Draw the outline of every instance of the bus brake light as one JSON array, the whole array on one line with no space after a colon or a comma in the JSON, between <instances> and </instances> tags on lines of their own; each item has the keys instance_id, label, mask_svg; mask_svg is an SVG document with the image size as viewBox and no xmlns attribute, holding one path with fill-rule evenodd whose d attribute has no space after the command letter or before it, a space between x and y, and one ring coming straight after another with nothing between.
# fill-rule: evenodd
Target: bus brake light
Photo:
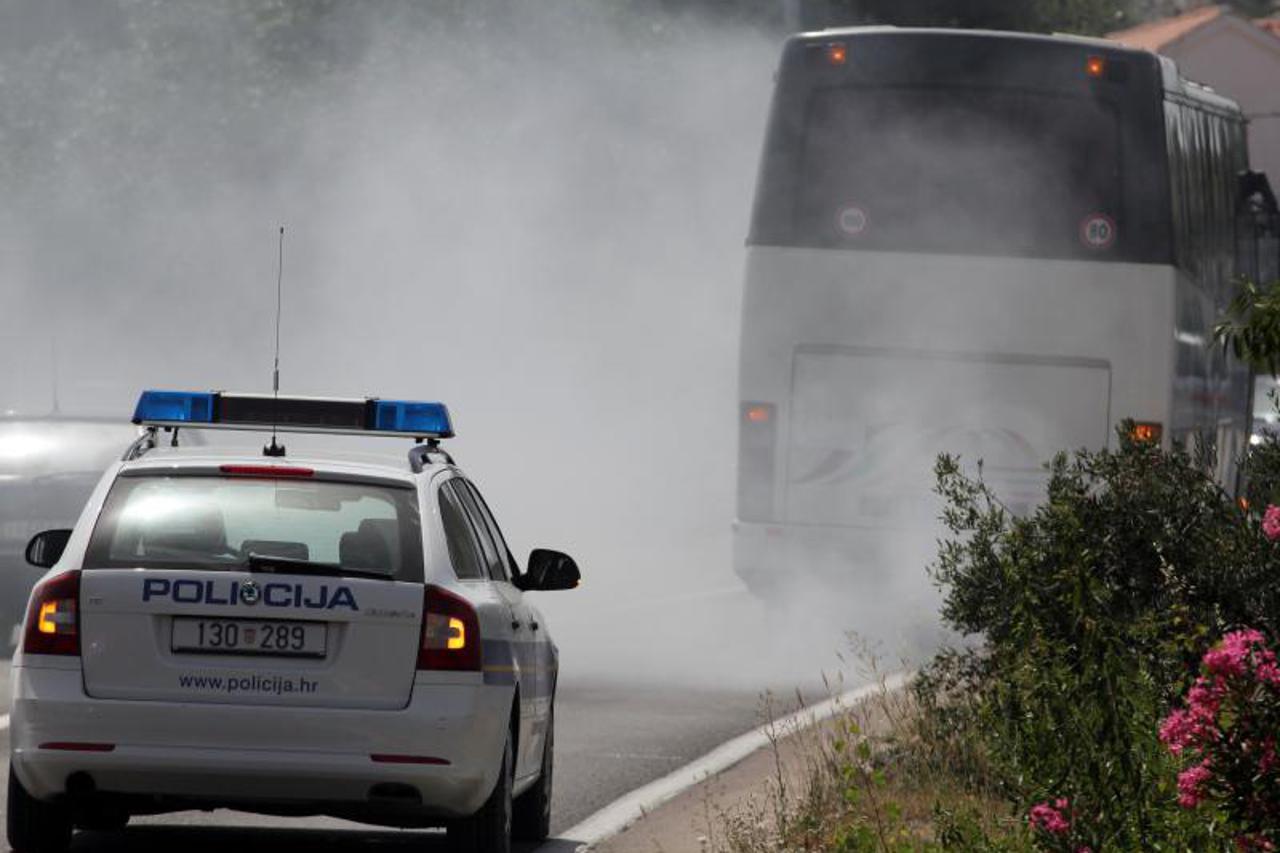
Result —
<instances>
[{"instance_id":1,"label":"bus brake light","mask_svg":"<svg viewBox=\"0 0 1280 853\"><path fill-rule=\"evenodd\" d=\"M1155 422L1135 422L1132 427L1130 433L1131 438L1136 442L1150 444L1159 444L1162 437L1162 424Z\"/></svg>"}]
</instances>

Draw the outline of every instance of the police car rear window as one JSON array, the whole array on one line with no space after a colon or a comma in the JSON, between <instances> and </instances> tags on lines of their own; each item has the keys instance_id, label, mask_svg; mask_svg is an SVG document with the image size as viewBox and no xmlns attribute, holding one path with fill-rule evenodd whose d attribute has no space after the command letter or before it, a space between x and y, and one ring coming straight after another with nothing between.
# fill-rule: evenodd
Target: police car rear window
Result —
<instances>
[{"instance_id":1,"label":"police car rear window","mask_svg":"<svg viewBox=\"0 0 1280 853\"><path fill-rule=\"evenodd\" d=\"M265 567L277 572L297 571L417 581L423 578L420 518L416 491L410 486L345 481L265 479L210 476L133 476L116 479L91 537L84 568L184 568L226 570Z\"/></svg>"}]
</instances>

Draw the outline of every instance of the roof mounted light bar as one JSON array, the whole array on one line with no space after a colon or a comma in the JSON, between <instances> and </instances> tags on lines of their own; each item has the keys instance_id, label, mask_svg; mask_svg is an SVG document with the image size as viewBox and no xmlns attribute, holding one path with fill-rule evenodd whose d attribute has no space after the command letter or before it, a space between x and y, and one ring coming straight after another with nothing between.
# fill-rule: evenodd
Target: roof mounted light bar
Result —
<instances>
[{"instance_id":1,"label":"roof mounted light bar","mask_svg":"<svg viewBox=\"0 0 1280 853\"><path fill-rule=\"evenodd\" d=\"M131 422L146 427L157 427L242 430L399 436L427 439L451 438L455 435L448 410L444 403L371 398L343 399L201 392L147 390L141 394Z\"/></svg>"}]
</instances>

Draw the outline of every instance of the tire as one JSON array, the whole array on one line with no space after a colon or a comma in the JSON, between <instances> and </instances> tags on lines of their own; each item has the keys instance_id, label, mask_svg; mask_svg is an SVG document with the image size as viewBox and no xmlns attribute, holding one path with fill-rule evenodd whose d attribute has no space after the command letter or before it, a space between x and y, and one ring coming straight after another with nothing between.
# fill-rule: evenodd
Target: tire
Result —
<instances>
[{"instance_id":1,"label":"tire","mask_svg":"<svg viewBox=\"0 0 1280 853\"><path fill-rule=\"evenodd\" d=\"M504 748L499 776L493 791L479 810L472 816L449 825L447 834L451 849L459 853L511 853L513 800L512 795L513 771L512 738L509 732Z\"/></svg>"},{"instance_id":2,"label":"tire","mask_svg":"<svg viewBox=\"0 0 1280 853\"><path fill-rule=\"evenodd\" d=\"M7 832L9 844L16 853L62 853L69 848L73 827L70 810L64 806L43 802L31 796L21 784L11 766L9 772L7 806Z\"/></svg>"},{"instance_id":3,"label":"tire","mask_svg":"<svg viewBox=\"0 0 1280 853\"><path fill-rule=\"evenodd\" d=\"M97 832L118 832L124 830L129 823L130 817L128 812L117 809L98 809L77 815L74 820L74 824L77 828Z\"/></svg>"},{"instance_id":4,"label":"tire","mask_svg":"<svg viewBox=\"0 0 1280 853\"><path fill-rule=\"evenodd\" d=\"M524 841L542 841L550 836L551 804L553 788L554 742L554 704L549 714L539 779L534 785L515 799L513 806L513 838Z\"/></svg>"}]
</instances>

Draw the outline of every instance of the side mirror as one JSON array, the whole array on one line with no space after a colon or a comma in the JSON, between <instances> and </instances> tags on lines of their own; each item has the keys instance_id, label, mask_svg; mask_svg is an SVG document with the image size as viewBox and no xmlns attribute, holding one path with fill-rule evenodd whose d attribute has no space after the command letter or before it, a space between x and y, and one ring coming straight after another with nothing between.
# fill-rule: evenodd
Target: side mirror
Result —
<instances>
[{"instance_id":1,"label":"side mirror","mask_svg":"<svg viewBox=\"0 0 1280 853\"><path fill-rule=\"evenodd\" d=\"M574 589L580 584L580 572L574 560L566 554L548 549L534 549L530 554L527 572L522 577L521 588L525 590L548 591Z\"/></svg>"},{"instance_id":2,"label":"side mirror","mask_svg":"<svg viewBox=\"0 0 1280 853\"><path fill-rule=\"evenodd\" d=\"M34 566L47 569L56 564L61 557L72 533L71 529L55 529L41 532L35 535L28 543L25 554L26 561Z\"/></svg>"}]
</instances>

